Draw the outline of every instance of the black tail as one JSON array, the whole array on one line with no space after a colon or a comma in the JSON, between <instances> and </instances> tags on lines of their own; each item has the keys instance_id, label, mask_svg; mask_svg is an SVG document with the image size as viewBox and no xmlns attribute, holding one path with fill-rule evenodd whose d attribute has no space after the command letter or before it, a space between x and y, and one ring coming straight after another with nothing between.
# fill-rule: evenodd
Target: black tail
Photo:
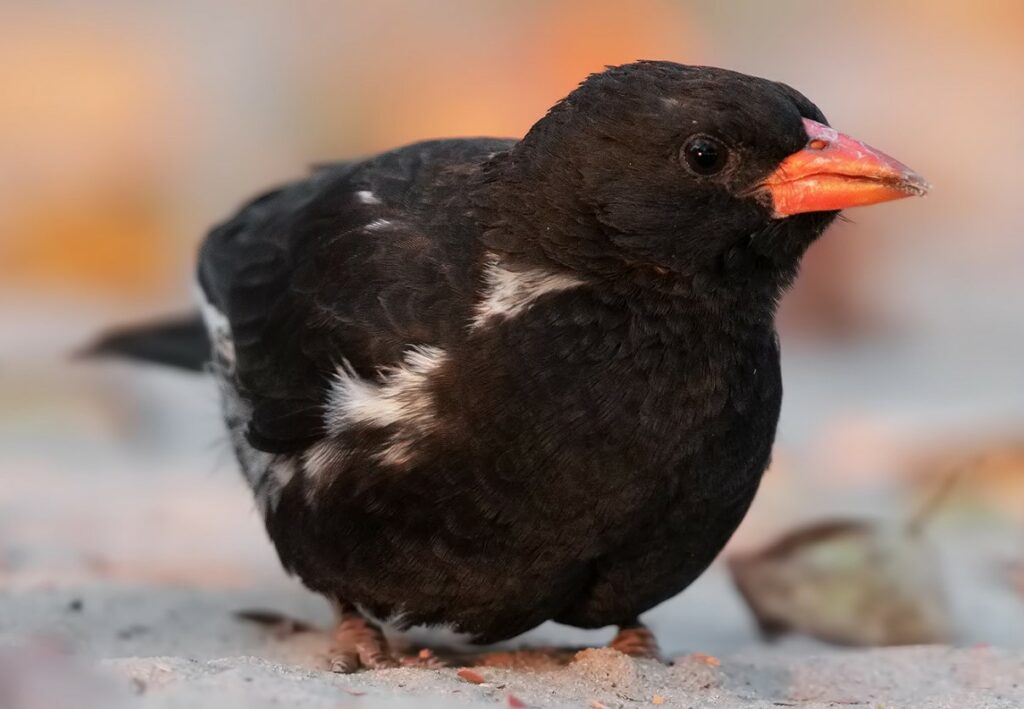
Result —
<instances>
[{"instance_id":1,"label":"black tail","mask_svg":"<svg viewBox=\"0 0 1024 709\"><path fill-rule=\"evenodd\" d=\"M211 347L207 332L199 314L118 329L103 335L94 343L77 354L82 357L120 357L145 361L196 371L203 371L210 358Z\"/></svg>"}]
</instances>

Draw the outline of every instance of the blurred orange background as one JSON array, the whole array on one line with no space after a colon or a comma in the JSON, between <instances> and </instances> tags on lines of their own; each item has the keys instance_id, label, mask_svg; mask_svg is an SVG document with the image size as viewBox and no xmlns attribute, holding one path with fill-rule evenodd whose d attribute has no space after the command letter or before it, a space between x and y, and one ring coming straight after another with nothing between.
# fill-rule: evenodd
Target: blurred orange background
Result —
<instances>
[{"instance_id":1,"label":"blurred orange background","mask_svg":"<svg viewBox=\"0 0 1024 709\"><path fill-rule=\"evenodd\" d=\"M828 289L821 273L851 270L888 298L914 300L899 287L920 272L937 283L976 281L986 289L1024 261L1016 171L1024 152L1022 69L1024 65L1024 4L1000 2L744 2L736 3L647 1L629 5L591 0L474 3L461 0L396 2L52 2L5 3L0 18L0 169L0 279L7 294L30 306L67 297L116 309L125 299L171 304L184 301L193 250L205 228L247 196L269 184L301 174L310 163L355 156L423 138L458 135L519 135L590 71L643 57L720 65L789 82L819 103L836 126L900 157L930 178L937 187L928 205L896 205L856 214L856 235L835 235L813 255L804 289ZM845 310L845 297L823 293Z\"/></svg>"}]
</instances>

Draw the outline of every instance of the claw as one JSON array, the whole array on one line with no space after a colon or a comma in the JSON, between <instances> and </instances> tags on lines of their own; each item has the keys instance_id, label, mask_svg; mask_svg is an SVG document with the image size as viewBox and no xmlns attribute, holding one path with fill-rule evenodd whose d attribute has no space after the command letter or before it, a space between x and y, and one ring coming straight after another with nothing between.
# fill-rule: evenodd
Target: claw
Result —
<instances>
[{"instance_id":1,"label":"claw","mask_svg":"<svg viewBox=\"0 0 1024 709\"><path fill-rule=\"evenodd\" d=\"M361 666L357 652L346 650L336 648L331 650L328 658L329 668L331 672L343 674L350 674L356 672Z\"/></svg>"}]
</instances>

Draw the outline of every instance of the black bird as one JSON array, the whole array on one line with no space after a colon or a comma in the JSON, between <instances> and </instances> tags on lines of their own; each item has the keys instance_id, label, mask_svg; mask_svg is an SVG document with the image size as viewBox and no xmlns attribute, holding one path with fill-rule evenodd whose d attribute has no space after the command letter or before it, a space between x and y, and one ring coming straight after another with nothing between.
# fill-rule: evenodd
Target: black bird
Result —
<instances>
[{"instance_id":1,"label":"black bird","mask_svg":"<svg viewBox=\"0 0 1024 709\"><path fill-rule=\"evenodd\" d=\"M787 85L719 69L645 60L592 75L536 123L522 140L462 139L418 143L357 161L334 164L257 198L210 233L201 249L198 272L204 319L117 335L95 348L211 370L219 383L230 436L285 569L333 602L339 614L334 670L392 666L396 661L370 617L404 626L445 624L483 643L511 638L549 619L584 628L618 625L613 646L636 655L655 655L658 647L638 616L688 586L708 566L744 517L769 461L782 395L774 313L781 294L794 278L803 253L843 209L926 192L926 182L902 164L834 130L815 105Z\"/></svg>"}]
</instances>

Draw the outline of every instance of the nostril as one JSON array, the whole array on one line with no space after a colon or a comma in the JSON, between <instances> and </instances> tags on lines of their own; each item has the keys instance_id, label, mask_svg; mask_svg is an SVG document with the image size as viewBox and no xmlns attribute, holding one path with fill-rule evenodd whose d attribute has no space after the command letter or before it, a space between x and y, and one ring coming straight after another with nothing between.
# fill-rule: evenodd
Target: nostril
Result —
<instances>
[{"instance_id":1,"label":"nostril","mask_svg":"<svg viewBox=\"0 0 1024 709\"><path fill-rule=\"evenodd\" d=\"M828 141L821 139L813 139L808 144L808 148L812 150L822 150L828 147L829 143Z\"/></svg>"}]
</instances>

